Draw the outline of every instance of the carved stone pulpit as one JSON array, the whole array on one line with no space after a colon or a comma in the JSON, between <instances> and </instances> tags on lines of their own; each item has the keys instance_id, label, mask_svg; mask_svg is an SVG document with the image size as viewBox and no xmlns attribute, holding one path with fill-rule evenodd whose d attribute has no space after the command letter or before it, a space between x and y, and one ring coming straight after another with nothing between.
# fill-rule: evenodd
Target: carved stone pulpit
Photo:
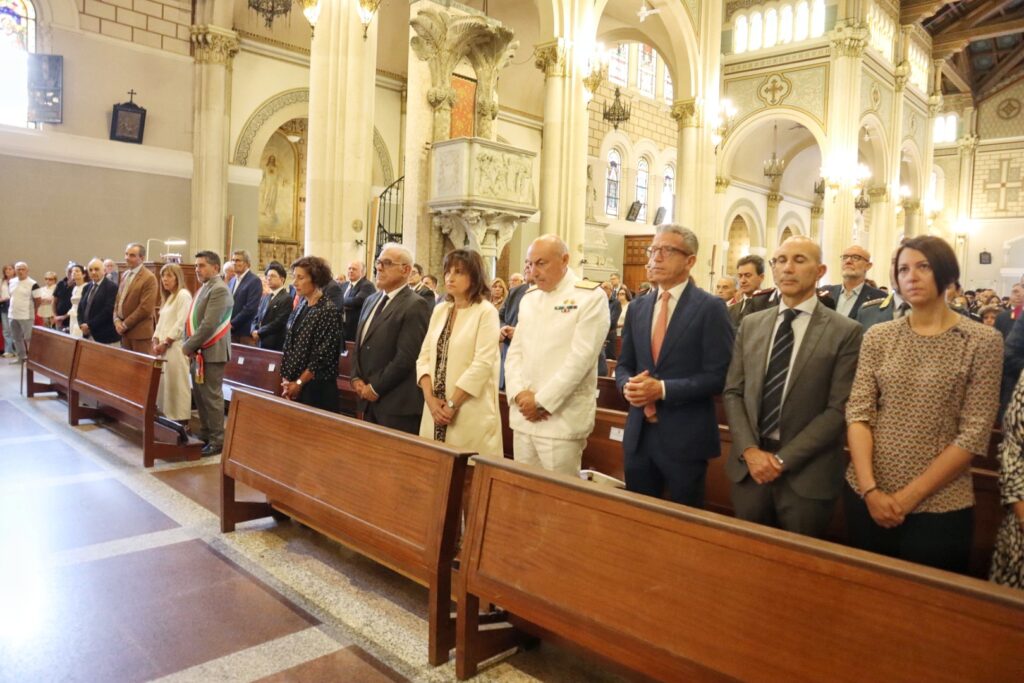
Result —
<instances>
[{"instance_id":1,"label":"carved stone pulpit","mask_svg":"<svg viewBox=\"0 0 1024 683\"><path fill-rule=\"evenodd\" d=\"M431 152L431 174L428 203L434 226L450 239L456 248L469 248L480 252L492 278L501 252L512 238L517 228L538 210L534 190L534 162L536 154L500 142L479 138L457 138L434 143Z\"/></svg>"}]
</instances>

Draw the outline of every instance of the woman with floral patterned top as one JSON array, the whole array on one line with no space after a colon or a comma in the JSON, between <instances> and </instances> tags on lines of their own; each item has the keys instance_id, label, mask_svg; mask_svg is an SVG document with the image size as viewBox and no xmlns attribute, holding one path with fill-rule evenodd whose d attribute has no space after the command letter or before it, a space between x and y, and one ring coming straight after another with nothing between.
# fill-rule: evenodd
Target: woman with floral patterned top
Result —
<instances>
[{"instance_id":1,"label":"woman with floral patterned top","mask_svg":"<svg viewBox=\"0 0 1024 683\"><path fill-rule=\"evenodd\" d=\"M995 419L1002 366L1002 338L998 332L958 314L945 303L944 292L960 276L954 250L939 237L921 236L905 240L895 255L894 286L913 309L907 317L874 326L864 336L858 368L846 413L851 461L846 477L849 486L844 495L849 536L853 545L867 550L952 571L967 571L972 539L974 495L969 465L973 456L986 454Z\"/></svg>"}]
</instances>

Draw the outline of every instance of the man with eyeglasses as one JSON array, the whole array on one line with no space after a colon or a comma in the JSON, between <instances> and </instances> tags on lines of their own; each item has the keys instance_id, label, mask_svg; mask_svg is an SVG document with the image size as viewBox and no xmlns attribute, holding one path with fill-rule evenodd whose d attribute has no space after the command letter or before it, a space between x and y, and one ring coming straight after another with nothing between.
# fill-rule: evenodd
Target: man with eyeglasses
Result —
<instances>
[{"instance_id":1,"label":"man with eyeglasses","mask_svg":"<svg viewBox=\"0 0 1024 683\"><path fill-rule=\"evenodd\" d=\"M657 289L632 301L627 309L622 336L622 347L615 372L616 384L630 405L623 442L627 490L659 498L666 494L674 502L697 507L704 507L707 460L720 455L719 431L713 397L723 390L735 333L723 300L699 288L689 275L697 261L698 241L693 231L675 224L659 225L648 253L647 278Z\"/></svg>"},{"instance_id":2,"label":"man with eyeglasses","mask_svg":"<svg viewBox=\"0 0 1024 683\"><path fill-rule=\"evenodd\" d=\"M432 308L425 298L413 292L408 283L414 257L408 248L396 243L384 244L376 264L376 283L378 291L365 301L356 331L354 352L351 369L353 388L359 396L358 407L367 421L412 434L418 434L424 405L422 393L416 382L416 362L430 319Z\"/></svg>"},{"instance_id":3,"label":"man with eyeglasses","mask_svg":"<svg viewBox=\"0 0 1024 683\"><path fill-rule=\"evenodd\" d=\"M594 425L596 410L597 361L608 331L609 313L607 298L598 283L579 279L569 268L569 249L556 235L542 235L529 245L526 260L527 273L534 283L521 298L518 319L505 360L505 383L509 406L509 424L513 432L513 450L515 461L570 475L578 475L583 449Z\"/></svg>"},{"instance_id":4,"label":"man with eyeglasses","mask_svg":"<svg viewBox=\"0 0 1024 683\"><path fill-rule=\"evenodd\" d=\"M724 467L732 485L732 499L737 518L821 538L829 525L842 485L846 460L844 456L845 408L854 378L863 332L862 325L828 308L816 297L816 283L826 272L819 245L805 236L789 237L776 251L771 263L780 298L779 305L747 316L739 327L723 398L733 443Z\"/></svg>"},{"instance_id":5,"label":"man with eyeglasses","mask_svg":"<svg viewBox=\"0 0 1024 683\"><path fill-rule=\"evenodd\" d=\"M859 245L851 245L844 250L841 257L841 266L842 284L831 285L825 288L836 303L836 312L856 320L861 307L865 302L875 300L885 296L885 292L872 286L866 282L866 275L872 264L869 252Z\"/></svg>"}]
</instances>

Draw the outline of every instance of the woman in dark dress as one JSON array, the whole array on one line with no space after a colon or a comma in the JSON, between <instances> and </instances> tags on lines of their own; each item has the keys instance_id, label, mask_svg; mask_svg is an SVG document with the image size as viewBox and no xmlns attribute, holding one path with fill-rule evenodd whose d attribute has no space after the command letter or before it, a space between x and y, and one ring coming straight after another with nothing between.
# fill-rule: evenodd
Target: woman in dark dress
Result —
<instances>
[{"instance_id":1,"label":"woman in dark dress","mask_svg":"<svg viewBox=\"0 0 1024 683\"><path fill-rule=\"evenodd\" d=\"M337 369L342 341L342 315L330 299L323 295L323 287L333 279L329 266L323 258L307 256L294 261L292 268L295 289L302 298L288 324L282 357L282 397L333 412L338 412L338 400L336 383Z\"/></svg>"}]
</instances>

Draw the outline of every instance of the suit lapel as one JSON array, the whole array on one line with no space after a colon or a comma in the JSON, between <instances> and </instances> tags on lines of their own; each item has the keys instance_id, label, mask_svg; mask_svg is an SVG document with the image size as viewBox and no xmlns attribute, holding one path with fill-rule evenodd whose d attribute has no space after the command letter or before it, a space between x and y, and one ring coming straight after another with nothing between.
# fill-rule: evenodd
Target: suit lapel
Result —
<instances>
[{"instance_id":1,"label":"suit lapel","mask_svg":"<svg viewBox=\"0 0 1024 683\"><path fill-rule=\"evenodd\" d=\"M659 363L670 355L670 350L684 334L691 324L700 306L694 299L696 285L691 279L685 288L673 312L672 317L669 321L664 342L659 357ZM653 327L653 319L651 323Z\"/></svg>"},{"instance_id":2,"label":"suit lapel","mask_svg":"<svg viewBox=\"0 0 1024 683\"><path fill-rule=\"evenodd\" d=\"M650 367L654 368L653 356L651 346L651 337L652 333L654 302L657 296L640 298L634 301L632 305L638 307L636 323L637 336L634 340L634 344L638 358Z\"/></svg>"},{"instance_id":3,"label":"suit lapel","mask_svg":"<svg viewBox=\"0 0 1024 683\"><path fill-rule=\"evenodd\" d=\"M826 308L820 302L815 308L802 340L794 363L788 378L783 403L798 379L809 358L814 352L830 322L825 313Z\"/></svg>"},{"instance_id":4,"label":"suit lapel","mask_svg":"<svg viewBox=\"0 0 1024 683\"><path fill-rule=\"evenodd\" d=\"M370 326L366 331L364 337L362 331L366 323L366 318L362 319L357 333L357 339L361 339L361 343L365 343L380 327L380 323L392 315L402 299L408 291L411 295L411 289L407 287L395 294L390 304L370 321ZM376 294L372 299L373 305L368 309L371 313L379 304L381 299L386 294L382 291ZM371 314L367 311L367 317Z\"/></svg>"},{"instance_id":5,"label":"suit lapel","mask_svg":"<svg viewBox=\"0 0 1024 683\"><path fill-rule=\"evenodd\" d=\"M750 358L752 364L749 372L745 373L744 395L746 402L747 411L754 433L758 433L759 415L768 357L768 351L772 341L777 315L763 315L756 318L747 317L743 320L745 343L745 348L740 350L745 356Z\"/></svg>"}]
</instances>

